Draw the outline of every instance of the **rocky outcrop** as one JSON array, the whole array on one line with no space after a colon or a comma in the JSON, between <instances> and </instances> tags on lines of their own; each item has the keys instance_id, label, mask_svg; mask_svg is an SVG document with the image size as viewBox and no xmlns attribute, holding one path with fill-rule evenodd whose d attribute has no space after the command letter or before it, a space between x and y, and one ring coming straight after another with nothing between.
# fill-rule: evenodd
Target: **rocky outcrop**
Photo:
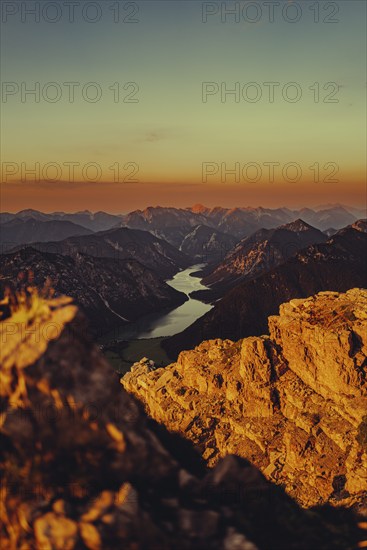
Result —
<instances>
[{"instance_id":1,"label":"rocky outcrop","mask_svg":"<svg viewBox=\"0 0 367 550\"><path fill-rule=\"evenodd\" d=\"M293 300L280 306L280 314L269 318L269 336L249 337L237 342L218 339L204 342L192 351L181 352L177 362L163 369L154 370L145 362L136 364L122 379L123 386L143 402L148 414L172 431L177 432L192 440L210 465L215 465L220 458L230 453L244 457L259 468L269 480L285 487L288 493L305 507L327 503L353 505L366 504L367 488L367 446L362 443L367 424L363 421L367 411L367 290L353 289L343 294L332 292L322 292L311 298Z\"/></svg>"},{"instance_id":2,"label":"rocky outcrop","mask_svg":"<svg viewBox=\"0 0 367 550\"><path fill-rule=\"evenodd\" d=\"M220 461L214 469L207 470L189 443L167 431L146 416L138 402L122 388L116 375L86 334L85 322L69 299L46 299L30 289L10 301L12 315L0 323L1 354L0 415L0 470L1 478L0 529L1 547L5 550L112 550L119 548L130 550L257 550L331 550L352 550L364 537L363 524L352 511L326 507L311 511L301 509L282 489L267 482L258 470L242 459L230 456ZM213 379L200 372L197 378L199 391L211 387L212 394L218 395L218 388L228 386L228 397L236 395L236 389L220 378L220 373ZM231 359L234 344L225 343L213 345L205 343L200 353L208 346L207 361ZM266 394L269 383L265 362L259 380ZM260 342L254 349L254 366L263 353ZM256 370L249 368L245 376L257 376ZM179 397L182 404L187 386L183 386ZM186 409L190 412L193 401L187 400ZM354 409L345 413L356 419ZM346 405L342 400L338 406L344 411ZM190 384L195 386L194 373L188 368L193 377ZM213 412L218 406L213 398ZM206 430L212 429L208 418ZM242 368L250 367L246 359Z\"/></svg>"}]
</instances>

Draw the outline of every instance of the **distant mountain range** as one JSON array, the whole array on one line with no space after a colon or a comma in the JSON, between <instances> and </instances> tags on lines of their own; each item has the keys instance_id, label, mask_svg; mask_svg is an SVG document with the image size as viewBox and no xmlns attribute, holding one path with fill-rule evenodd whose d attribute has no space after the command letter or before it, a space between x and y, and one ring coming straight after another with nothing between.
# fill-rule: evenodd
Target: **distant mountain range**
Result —
<instances>
[{"instance_id":1,"label":"distant mountain range","mask_svg":"<svg viewBox=\"0 0 367 550\"><path fill-rule=\"evenodd\" d=\"M220 207L208 208L202 205L194 205L193 207L182 209L159 207L149 207L144 210L137 210L123 217L121 222L126 226L150 231L167 240L176 246L182 244L184 236L189 232L190 228L200 225L210 226L223 233L227 233L239 239L249 235L260 229L265 228L269 229L294 221L299 218L321 230L326 230L332 227L338 230L364 216L362 209L359 217L353 214L344 207L340 205L318 211L306 208L299 210L291 210L286 208L270 209L260 207L256 208L224 208Z\"/></svg>"},{"instance_id":2,"label":"distant mountain range","mask_svg":"<svg viewBox=\"0 0 367 550\"><path fill-rule=\"evenodd\" d=\"M111 258L99 258L77 253L73 257L41 251L29 247L11 254L2 255L1 260L0 291L2 295L6 286L13 288L23 284L18 277L19 273L32 271L35 285L41 289L48 278L57 295L67 295L73 297L78 305L84 310L95 333L102 334L119 325L135 320L143 315L167 308L171 309L178 306L187 300L186 295L175 290L160 279L157 274L140 263L131 259L116 261Z\"/></svg>"},{"instance_id":3,"label":"distant mountain range","mask_svg":"<svg viewBox=\"0 0 367 550\"><path fill-rule=\"evenodd\" d=\"M151 232L155 235L166 240L173 245L179 248L188 233L197 225L205 225L208 221L206 217L199 213L193 212L189 209L182 209L162 207L149 207L144 210L136 210L122 217L121 224L127 227Z\"/></svg>"},{"instance_id":4,"label":"distant mountain range","mask_svg":"<svg viewBox=\"0 0 367 550\"><path fill-rule=\"evenodd\" d=\"M299 210L291 210L287 208L272 209L259 207L255 208L250 207L226 208L219 207L209 208L202 205L195 205L186 209L165 207L149 207L143 210L136 210L128 214L114 215L103 212L92 213L88 211L72 213L56 212L47 214L34 210L24 210L15 214L5 212L0 214L0 231L5 229L5 237L10 243L21 237L21 229L13 239L8 239L8 227L4 225L15 220L45 222L69 222L76 225L75 234L81 234L80 226L91 231L98 232L108 230L122 226L147 231L179 248L184 245L185 240L195 227L202 226L214 229L221 234L229 234L238 241L260 229L271 229L294 221L299 218L322 231L337 230L350 224L361 218L366 217L366 212L355 208L338 205L328 205L314 209L306 208ZM67 226L57 226L47 225L42 231L42 225L30 230L25 243L40 241L55 241L62 240L67 236L63 232L67 231ZM198 249L201 245L199 233L197 246L192 237L190 239L194 257L198 254ZM213 253L216 253L217 243L215 238L213 244ZM40 232L44 233L43 237L39 238ZM219 240L224 238L219 236Z\"/></svg>"},{"instance_id":5,"label":"distant mountain range","mask_svg":"<svg viewBox=\"0 0 367 550\"><path fill-rule=\"evenodd\" d=\"M26 220L29 219L33 219L41 222L46 221L68 221L94 231L100 231L109 229L120 224L121 220L121 216L114 215L103 212L92 213L88 211L84 211L73 213L56 212L47 214L37 211L38 210L26 209L15 214L7 213L0 213L0 223L4 223L16 219Z\"/></svg>"},{"instance_id":6,"label":"distant mountain range","mask_svg":"<svg viewBox=\"0 0 367 550\"><path fill-rule=\"evenodd\" d=\"M221 338L239 339L251 335L260 335L267 332L267 316L278 313L279 305L294 298L302 298L326 290L343 292L354 287L367 288L367 221L361 220L351 226L341 230L324 243L314 244L302 250L277 267L257 277L241 283L227 293L213 308L184 331L163 342L164 347L171 357L175 358L180 351L191 348L206 339Z\"/></svg>"},{"instance_id":7,"label":"distant mountain range","mask_svg":"<svg viewBox=\"0 0 367 550\"><path fill-rule=\"evenodd\" d=\"M149 232L120 227L116 229L85 235L73 236L60 241L48 242L36 242L31 245L39 251L55 253L66 256L74 257L80 253L99 258L110 258L117 262L129 259L133 259L156 272L158 276L165 279L171 277L179 270L191 264L190 259L169 243L156 237Z\"/></svg>"},{"instance_id":8,"label":"distant mountain range","mask_svg":"<svg viewBox=\"0 0 367 550\"><path fill-rule=\"evenodd\" d=\"M299 217L311 225L323 231L327 230L330 228L339 229L344 227L349 224L352 224L358 217L348 211L344 207L340 206L324 210L315 211L311 209L306 208L299 210Z\"/></svg>"},{"instance_id":9,"label":"distant mountain range","mask_svg":"<svg viewBox=\"0 0 367 550\"><path fill-rule=\"evenodd\" d=\"M92 234L92 231L82 226L69 221L61 221L57 220L47 221L41 221L34 218L15 218L0 225L0 245L2 254L9 251L16 246L22 244L28 244L37 241L43 242L52 241L58 241L74 235L85 235Z\"/></svg>"}]
</instances>

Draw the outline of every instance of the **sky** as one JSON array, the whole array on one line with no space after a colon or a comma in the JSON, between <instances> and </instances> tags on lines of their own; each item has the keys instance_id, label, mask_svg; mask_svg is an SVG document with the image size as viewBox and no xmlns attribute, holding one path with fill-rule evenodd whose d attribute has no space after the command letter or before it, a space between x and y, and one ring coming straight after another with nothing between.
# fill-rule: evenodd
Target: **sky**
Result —
<instances>
[{"instance_id":1,"label":"sky","mask_svg":"<svg viewBox=\"0 0 367 550\"><path fill-rule=\"evenodd\" d=\"M333 2L302 0L235 2L167 1L35 2L2 2L1 208L4 212L32 208L48 211L104 210L117 213L153 205L187 206L199 202L212 206L310 206L333 201L362 207L366 200L366 31L366 2L356 0Z\"/></svg>"}]
</instances>

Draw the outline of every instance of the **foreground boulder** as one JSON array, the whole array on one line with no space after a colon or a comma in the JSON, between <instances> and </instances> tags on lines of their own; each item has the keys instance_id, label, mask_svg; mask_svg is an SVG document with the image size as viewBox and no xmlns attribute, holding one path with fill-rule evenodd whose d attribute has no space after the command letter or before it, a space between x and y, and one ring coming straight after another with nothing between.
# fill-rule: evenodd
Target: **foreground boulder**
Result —
<instances>
[{"instance_id":1,"label":"foreground boulder","mask_svg":"<svg viewBox=\"0 0 367 550\"><path fill-rule=\"evenodd\" d=\"M345 293L323 292L307 299L292 300L280 306L280 314L269 318L270 336L250 337L237 342L218 340L205 341L194 350L182 352L177 362L163 369L152 370L146 363L137 363L122 379L123 386L143 402L148 414L171 430L191 439L212 467L220 458L232 453L245 458L258 467L268 479L284 487L289 494L305 507L329 503L335 505L366 506L367 485L367 290L353 289Z\"/></svg>"},{"instance_id":2,"label":"foreground boulder","mask_svg":"<svg viewBox=\"0 0 367 550\"><path fill-rule=\"evenodd\" d=\"M174 550L178 549L265 550L353 549L364 537L363 520L350 510L325 507L311 511L301 509L282 489L267 482L258 470L240 458L229 456L208 471L189 443L171 434L147 417L137 401L122 388L116 375L86 334L84 322L74 305L68 299L46 300L33 292L12 302L11 315L0 323L1 352L0 417L0 468L1 480L0 525L1 548L5 550L60 550L79 549Z\"/></svg>"}]
</instances>

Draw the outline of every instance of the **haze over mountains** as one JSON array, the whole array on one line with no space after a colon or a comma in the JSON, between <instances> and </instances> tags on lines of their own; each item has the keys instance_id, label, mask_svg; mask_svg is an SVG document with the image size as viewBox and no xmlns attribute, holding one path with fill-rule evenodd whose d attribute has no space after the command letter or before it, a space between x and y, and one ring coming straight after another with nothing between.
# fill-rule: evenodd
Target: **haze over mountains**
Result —
<instances>
[{"instance_id":1,"label":"haze over mountains","mask_svg":"<svg viewBox=\"0 0 367 550\"><path fill-rule=\"evenodd\" d=\"M367 217L364 208L359 209L337 205L329 205L315 209L305 208L298 210L291 210L287 208L272 209L259 207L229 208L216 207L208 208L202 205L195 205L185 209L162 207L149 207L126 214L114 215L103 212L92 213L88 211L72 213L55 212L46 214L35 210L24 210L16 214L4 212L0 214L0 228L3 229L3 225L13 220L35 220L41 222L51 221L70 222L95 232L102 231L121 226L149 231L179 247L190 230L198 225L202 225L214 228L221 233L228 233L240 239L262 228L273 228L294 221L299 218L320 230L339 229L361 218ZM66 236L50 237L48 240L60 240ZM33 241L42 240L34 236Z\"/></svg>"},{"instance_id":2,"label":"haze over mountains","mask_svg":"<svg viewBox=\"0 0 367 550\"><path fill-rule=\"evenodd\" d=\"M52 241L59 241L74 235L86 235L94 233L85 227L69 221L60 221L56 220L44 221L40 221L33 218L29 218L21 219L15 218L0 225L0 236L3 253L9 250L20 244L28 244L37 241L43 242Z\"/></svg>"},{"instance_id":3,"label":"haze over mountains","mask_svg":"<svg viewBox=\"0 0 367 550\"><path fill-rule=\"evenodd\" d=\"M42 285L47 278L51 279L57 293L73 296L86 312L94 329L99 332L157 311L175 308L189 298L184 293L175 291L164 282L192 264L205 263L203 283L209 286L210 290L194 292L196 299L213 302L222 298L215 308L181 335L177 335L166 342L166 349L174 356L185 346L222 333L221 325L225 325L233 338L246 335L250 328L256 334L265 328L267 315L274 313L282 301L322 290L346 290L352 286L366 286L360 256L363 245L360 234L365 222L357 222L358 209L338 205L302 210L255 208L209 208L200 204L184 209L161 207L151 207L122 215L114 215L101 212L53 213L47 214L33 210L0 214L1 282L2 289L22 271L32 270L38 285ZM350 224L349 266L345 241L337 230ZM311 246L326 243L325 256L321 263L322 250ZM307 247L307 261L298 253ZM344 280L342 285L335 282L337 277ZM236 314L236 327L230 317Z\"/></svg>"},{"instance_id":4,"label":"haze over mountains","mask_svg":"<svg viewBox=\"0 0 367 550\"><path fill-rule=\"evenodd\" d=\"M228 233L239 239L249 235L259 229L266 228L273 228L294 221L299 218L321 230L325 230L331 227L338 229L352 223L357 219L364 216L362 209L359 216L354 215L344 207L339 206L317 211L306 208L299 210L290 210L286 208L270 209L260 207L256 208L223 208L219 207L209 208L202 205L194 205L193 207L185 209L149 207L142 211L138 210L123 217L122 223L127 226L151 231L168 240L177 246L182 238L184 229L187 233L190 227L198 225L205 225L214 228L222 233Z\"/></svg>"},{"instance_id":5,"label":"haze over mountains","mask_svg":"<svg viewBox=\"0 0 367 550\"><path fill-rule=\"evenodd\" d=\"M93 231L100 231L108 229L119 224L122 217L104 212L100 212L92 213L88 211L84 211L73 213L57 212L49 213L45 213L30 209L26 209L15 214L4 212L6 213L0 213L0 223L5 223L14 219L22 219L20 220L33 219L39 221L68 221L84 227Z\"/></svg>"}]
</instances>

